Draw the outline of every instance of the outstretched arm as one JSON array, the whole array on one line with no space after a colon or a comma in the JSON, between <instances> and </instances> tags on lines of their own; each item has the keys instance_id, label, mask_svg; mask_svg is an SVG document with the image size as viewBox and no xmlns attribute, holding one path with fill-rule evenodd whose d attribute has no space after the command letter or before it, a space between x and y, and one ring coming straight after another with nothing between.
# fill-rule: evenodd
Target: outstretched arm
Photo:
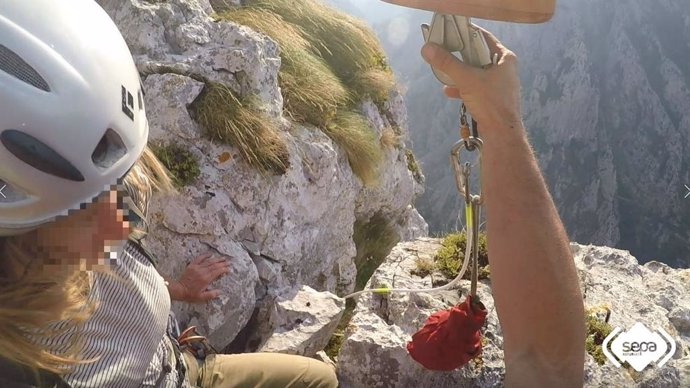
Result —
<instances>
[{"instance_id":1,"label":"outstretched arm","mask_svg":"<svg viewBox=\"0 0 690 388\"><path fill-rule=\"evenodd\" d=\"M445 88L446 96L453 98L462 98L468 109L480 126L480 134L484 142L481 177L487 217L487 241L491 268L492 288L496 307L504 336L504 346L506 369L506 385L510 387L535 386L581 387L583 383L585 333L583 303L576 270L565 231L538 167L521 120L519 83L516 57L489 33L484 32L491 51L500 55L498 63L485 70L469 67L437 46L425 46L422 52L427 62L450 76L459 88Z\"/></svg>"}]
</instances>

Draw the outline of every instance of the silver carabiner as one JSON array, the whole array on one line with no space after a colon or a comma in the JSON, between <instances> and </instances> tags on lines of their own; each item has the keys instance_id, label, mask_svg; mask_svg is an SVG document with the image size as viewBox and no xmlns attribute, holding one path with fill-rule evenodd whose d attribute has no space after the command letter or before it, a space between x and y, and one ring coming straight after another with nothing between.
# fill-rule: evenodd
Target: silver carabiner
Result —
<instances>
[{"instance_id":1,"label":"silver carabiner","mask_svg":"<svg viewBox=\"0 0 690 388\"><path fill-rule=\"evenodd\" d=\"M483 143L481 139L474 137L470 137L467 139L462 139L455 143L451 150L450 157L450 162L453 169L457 189L460 195L464 197L466 203L475 202L480 206L483 202L481 184L480 182L478 195L472 195L469 189L469 177L471 173L471 166L468 162L463 166L461 163L461 151L464 147L467 150L472 149L473 151L477 151L480 165L481 165L481 152Z\"/></svg>"}]
</instances>

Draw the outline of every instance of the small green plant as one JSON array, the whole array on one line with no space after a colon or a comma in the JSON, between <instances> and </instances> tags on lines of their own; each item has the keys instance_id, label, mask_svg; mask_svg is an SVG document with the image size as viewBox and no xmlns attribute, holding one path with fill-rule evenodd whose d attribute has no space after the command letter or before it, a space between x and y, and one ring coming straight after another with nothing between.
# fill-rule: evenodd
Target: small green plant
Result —
<instances>
[{"instance_id":1,"label":"small green plant","mask_svg":"<svg viewBox=\"0 0 690 388\"><path fill-rule=\"evenodd\" d=\"M466 243L466 233L460 233L450 234L445 237L442 242L442 247L436 254L434 258L435 268L444 275L447 279L454 279L458 274L463 262L464 258ZM488 279L490 275L488 256L488 252L486 242L486 235L480 232L478 240L478 247L479 251L478 260L479 272L478 279ZM470 272L469 270L464 274L463 279L470 279Z\"/></svg>"},{"instance_id":2,"label":"small green plant","mask_svg":"<svg viewBox=\"0 0 690 388\"><path fill-rule=\"evenodd\" d=\"M253 104L250 99L240 99L225 85L213 83L208 83L202 92L190 106L190 111L202 130L203 134L208 138L228 144L238 148L243 159L252 166L265 173L269 172L280 175L284 174L289 166L289 154L286 143L280 136L276 124L266 118L259 112L252 108Z\"/></svg>"},{"instance_id":3,"label":"small green plant","mask_svg":"<svg viewBox=\"0 0 690 388\"><path fill-rule=\"evenodd\" d=\"M607 336L611 333L612 328L608 323L601 320L593 314L593 309L587 309L585 316L586 333L587 333L585 344L586 351L590 354L599 365L603 365L606 361L606 358L603 352L602 347L603 342Z\"/></svg>"},{"instance_id":4,"label":"small green plant","mask_svg":"<svg viewBox=\"0 0 690 388\"><path fill-rule=\"evenodd\" d=\"M408 169L412 174L414 179L419 183L421 183L423 178L422 175L421 170L411 149L405 149L405 153L407 161L407 165Z\"/></svg>"},{"instance_id":5,"label":"small green plant","mask_svg":"<svg viewBox=\"0 0 690 388\"><path fill-rule=\"evenodd\" d=\"M171 143L166 145L159 145L151 144L150 148L163 165L171 172L173 184L178 188L188 185L194 182L200 174L199 162L194 154L189 150L176 143Z\"/></svg>"}]
</instances>

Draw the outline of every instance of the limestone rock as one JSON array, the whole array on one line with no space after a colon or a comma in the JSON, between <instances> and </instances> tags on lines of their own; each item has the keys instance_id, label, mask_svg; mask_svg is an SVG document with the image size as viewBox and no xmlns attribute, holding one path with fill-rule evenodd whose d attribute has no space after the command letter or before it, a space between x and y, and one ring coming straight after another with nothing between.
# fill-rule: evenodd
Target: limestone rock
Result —
<instances>
[{"instance_id":1,"label":"limestone rock","mask_svg":"<svg viewBox=\"0 0 690 388\"><path fill-rule=\"evenodd\" d=\"M503 362L502 341L499 325L489 287L485 284L479 284L478 295L488 310L487 323L483 331L486 340L482 355L481 367L473 361L463 368L452 372L432 372L425 369L409 356L405 347L411 337L423 324L430 315L439 310L448 308L460 302L467 293L469 282L461 281L462 298L457 289L435 294L392 294L388 296L365 294L359 297L357 308L346 333L346 337L338 357L338 370L341 381L345 387L443 387L470 386L493 387L501 383L503 376ZM412 242L404 242L397 245L383 264L373 275L367 287L384 283L393 288L431 288L430 279L422 279L410 273L416 268L415 261L417 257L431 259L440 246L440 240L422 238Z\"/></svg>"},{"instance_id":2,"label":"limestone rock","mask_svg":"<svg viewBox=\"0 0 690 388\"><path fill-rule=\"evenodd\" d=\"M210 243L232 256L233 274L213 284L224 291L221 298L202 306L174 305L182 325L197 322L218 348L225 348L240 331L251 334L253 344L265 343L273 330L270 321L277 297L301 285L342 295L353 291L356 274L353 229L356 219L365 220L377 213L396 226L399 235L417 236L426 234L425 224L411 205L423 189L407 170L404 156L399 149L388 151L381 169L380 187L365 188L353 173L344 150L318 129L292 123L282 117L283 102L278 85L279 48L273 40L246 27L212 19L213 9L237 1L179 0L158 1L124 0L97 0L120 28L134 56L147 92L145 97L152 141L176 144L189 150L198 163L200 174L195 181L169 196L154 195L150 208L151 226L147 240L153 252L163 258L160 272L169 277L178 277L192 258L208 249L201 241ZM279 123L278 134L288 147L290 168L281 176L262 174L245 162L235 146L207 140L189 115L188 106L202 92L205 82L221 83L242 96L256 96L265 118ZM396 126L403 140L407 138L405 107L400 94L393 92L389 101L380 109L367 101L360 108L377 132L387 126ZM248 346L239 350L255 350Z\"/></svg>"},{"instance_id":3,"label":"limestone rock","mask_svg":"<svg viewBox=\"0 0 690 388\"><path fill-rule=\"evenodd\" d=\"M210 3L212 7L215 12L221 12L232 8L241 5L241 0L210 0Z\"/></svg>"},{"instance_id":4,"label":"limestone rock","mask_svg":"<svg viewBox=\"0 0 690 388\"><path fill-rule=\"evenodd\" d=\"M255 96L263 103L262 107L269 116L276 118L280 116L283 102L277 79L280 62L278 47L272 40L249 29L229 22L212 20L210 16L212 9L208 1L180 0L153 3L135 0L98 0L118 25L130 48L141 71L145 73L167 72L172 71L200 75L212 81L225 84L243 96L250 95Z\"/></svg>"},{"instance_id":5,"label":"limestone rock","mask_svg":"<svg viewBox=\"0 0 690 388\"><path fill-rule=\"evenodd\" d=\"M299 290L295 290L285 295L278 297L272 319L277 328L260 350L266 352L276 352L312 356L325 347L336 328L344 310L344 301L331 293L325 292L318 292L308 286L304 286Z\"/></svg>"},{"instance_id":6,"label":"limestone rock","mask_svg":"<svg viewBox=\"0 0 690 388\"><path fill-rule=\"evenodd\" d=\"M402 241L411 241L421 237L426 237L429 233L429 226L419 212L411 204L407 209L403 217L403 223L401 226L402 229L401 236Z\"/></svg>"},{"instance_id":7,"label":"limestone rock","mask_svg":"<svg viewBox=\"0 0 690 388\"><path fill-rule=\"evenodd\" d=\"M259 280L255 266L245 250L237 243L231 241L217 242L209 242L214 248L195 239L180 239L177 235L169 233L159 233L155 233L156 239L147 239L148 243L159 258L159 271L166 275L181 274L188 263L198 256L209 251L213 253L218 257L223 257L230 261L230 272L211 284L211 288L220 290L222 294L218 298L203 304L193 304L181 302L173 302L172 308L181 324L181 331L187 326L198 325L200 333L207 336L211 344L217 348L223 348L248 322L255 304L255 287ZM191 323L192 318L196 318L195 323Z\"/></svg>"},{"instance_id":8,"label":"limestone rock","mask_svg":"<svg viewBox=\"0 0 690 388\"><path fill-rule=\"evenodd\" d=\"M153 141L180 137L191 140L198 139L200 135L197 125L188 115L183 113L199 94L203 90L204 84L187 77L175 74L151 74L143 82L146 93L157 97L148 99L146 109L149 126L149 140Z\"/></svg>"},{"instance_id":9,"label":"limestone rock","mask_svg":"<svg viewBox=\"0 0 690 388\"><path fill-rule=\"evenodd\" d=\"M407 353L405 346L429 315L436 311L447 308L459 302L458 289L435 294L392 294L385 296L366 294L360 298L338 357L339 375L345 387L451 387L455 386L484 387L500 386L504 377L503 340L488 282L480 281L478 292L489 313L482 333L484 344L480 363L474 361L453 372L432 372L424 369L411 359ZM650 366L641 373L630 374L626 368L617 368L610 363L599 366L589 354L585 361L585 387L623 386L652 387L683 387L688 375L690 337L684 334L690 290L690 270L676 270L660 263L650 263L642 267L628 252L605 247L585 246L572 243L571 247L580 276L585 305L589 307L604 305L611 309L610 323L626 330L639 321L651 329L662 327L676 340L677 350L672 359L662 368ZM431 259L440 247L440 239L421 238L414 241L399 243L383 264L377 269L367 287L380 286L382 282L393 288L431 288L430 279L410 275L417 259ZM466 296L469 282L463 281L460 285L460 292Z\"/></svg>"}]
</instances>

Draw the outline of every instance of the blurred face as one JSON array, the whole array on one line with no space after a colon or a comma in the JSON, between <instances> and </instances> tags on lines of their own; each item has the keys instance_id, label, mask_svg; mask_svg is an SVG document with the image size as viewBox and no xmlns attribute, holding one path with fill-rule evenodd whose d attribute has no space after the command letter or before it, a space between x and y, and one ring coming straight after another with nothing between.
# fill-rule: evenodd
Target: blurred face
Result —
<instances>
[{"instance_id":1,"label":"blurred face","mask_svg":"<svg viewBox=\"0 0 690 388\"><path fill-rule=\"evenodd\" d=\"M38 230L37 234L39 245L44 252L50 259L51 263L62 265L85 265L89 269L94 265L107 264L105 250L116 251L116 247L123 244L129 234L129 223L124 220L124 210L118 208L116 190L111 190L101 194L96 202L87 204L85 209L71 211L67 217L60 217L54 222Z\"/></svg>"}]
</instances>

